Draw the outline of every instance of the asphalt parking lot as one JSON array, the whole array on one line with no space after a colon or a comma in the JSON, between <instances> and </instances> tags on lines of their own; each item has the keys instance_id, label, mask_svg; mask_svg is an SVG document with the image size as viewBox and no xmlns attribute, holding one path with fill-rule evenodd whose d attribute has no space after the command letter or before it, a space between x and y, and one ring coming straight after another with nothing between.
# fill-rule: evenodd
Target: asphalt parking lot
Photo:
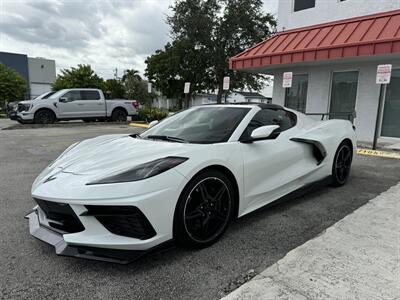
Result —
<instances>
[{"instance_id":1,"label":"asphalt parking lot","mask_svg":"<svg viewBox=\"0 0 400 300\"><path fill-rule=\"evenodd\" d=\"M217 299L228 293L245 281L274 263L295 247L318 235L330 226L393 185L400 181L400 160L361 156L355 158L351 179L347 185L338 189L322 186L303 196L264 209L234 222L221 241L209 248L195 251L176 248L146 257L127 266L55 256L53 248L29 236L27 220L23 217L35 205L30 197L31 184L40 171L69 145L76 141L104 134L117 133L133 133L139 130L125 125L114 125L84 126L13 130L0 130L0 266L0 298L24 298L127 299Z\"/></svg>"}]
</instances>

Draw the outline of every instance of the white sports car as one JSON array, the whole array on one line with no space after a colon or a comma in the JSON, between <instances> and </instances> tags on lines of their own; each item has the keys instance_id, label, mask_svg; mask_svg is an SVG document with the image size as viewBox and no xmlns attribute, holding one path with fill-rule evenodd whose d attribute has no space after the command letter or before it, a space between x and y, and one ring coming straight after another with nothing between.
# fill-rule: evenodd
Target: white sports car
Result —
<instances>
[{"instance_id":1,"label":"white sports car","mask_svg":"<svg viewBox=\"0 0 400 300\"><path fill-rule=\"evenodd\" d=\"M209 246L220 238L231 220L243 216L311 183L331 176L333 185L340 186L347 182L356 145L356 136L352 124L345 120L318 121L298 112L277 105L247 104L213 105L194 107L171 116L139 135L106 135L73 144L43 171L33 183L32 195L37 205L28 216L31 235L56 247L56 254L126 263L171 240L182 246L199 248Z\"/></svg>"}]
</instances>

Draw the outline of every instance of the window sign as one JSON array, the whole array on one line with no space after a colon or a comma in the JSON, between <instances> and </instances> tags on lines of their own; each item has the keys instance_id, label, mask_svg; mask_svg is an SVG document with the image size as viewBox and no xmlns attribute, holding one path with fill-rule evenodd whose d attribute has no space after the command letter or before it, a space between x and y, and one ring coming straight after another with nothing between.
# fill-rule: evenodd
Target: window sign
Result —
<instances>
[{"instance_id":1,"label":"window sign","mask_svg":"<svg viewBox=\"0 0 400 300\"><path fill-rule=\"evenodd\" d=\"M283 80L282 84L283 88L291 88L292 86L293 72L284 72L283 75Z\"/></svg>"},{"instance_id":2,"label":"window sign","mask_svg":"<svg viewBox=\"0 0 400 300\"><path fill-rule=\"evenodd\" d=\"M390 82L392 69L392 65L390 64L386 64L384 65L378 65L377 69L376 84L389 84Z\"/></svg>"}]
</instances>

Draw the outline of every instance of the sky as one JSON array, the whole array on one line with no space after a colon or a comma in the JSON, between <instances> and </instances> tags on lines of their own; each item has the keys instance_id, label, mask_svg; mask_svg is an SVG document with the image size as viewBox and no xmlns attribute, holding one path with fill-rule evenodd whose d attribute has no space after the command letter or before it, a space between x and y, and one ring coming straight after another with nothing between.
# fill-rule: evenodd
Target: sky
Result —
<instances>
[{"instance_id":1,"label":"sky","mask_svg":"<svg viewBox=\"0 0 400 300\"><path fill-rule=\"evenodd\" d=\"M142 75L145 68L144 60L156 50L162 48L169 40L169 27L165 22L167 15L171 14L169 7L174 0L28 0L0 0L0 51L26 54L31 57L42 57L55 60L57 71L61 69L75 66L79 63L88 64L101 76L105 78L113 78L115 69L118 69L118 75L122 76L123 69L137 69ZM264 11L276 14L277 10L278 0L264 0Z\"/></svg>"}]
</instances>

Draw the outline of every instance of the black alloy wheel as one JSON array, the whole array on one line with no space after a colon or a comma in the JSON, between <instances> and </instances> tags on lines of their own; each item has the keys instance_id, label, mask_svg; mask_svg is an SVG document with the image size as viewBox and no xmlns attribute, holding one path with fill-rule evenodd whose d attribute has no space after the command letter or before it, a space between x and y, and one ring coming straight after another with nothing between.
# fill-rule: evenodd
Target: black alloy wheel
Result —
<instances>
[{"instance_id":1,"label":"black alloy wheel","mask_svg":"<svg viewBox=\"0 0 400 300\"><path fill-rule=\"evenodd\" d=\"M351 168L352 160L353 155L351 146L347 142L343 142L339 146L335 156L332 169L333 185L336 186L340 186L344 185L347 181L349 177Z\"/></svg>"},{"instance_id":2,"label":"black alloy wheel","mask_svg":"<svg viewBox=\"0 0 400 300\"><path fill-rule=\"evenodd\" d=\"M127 120L127 114L124 110L120 109L115 109L112 114L112 118L111 118L113 122L126 122Z\"/></svg>"},{"instance_id":3,"label":"black alloy wheel","mask_svg":"<svg viewBox=\"0 0 400 300\"><path fill-rule=\"evenodd\" d=\"M177 208L174 221L174 237L179 244L186 246L197 248L204 248L216 242L225 231L232 217L234 203L233 198L234 195L232 185L226 176L220 172L211 170L197 176L190 182L181 195Z\"/></svg>"},{"instance_id":4,"label":"black alloy wheel","mask_svg":"<svg viewBox=\"0 0 400 300\"><path fill-rule=\"evenodd\" d=\"M34 117L34 123L37 124L51 124L55 122L55 118L54 115L51 111L47 110L41 110L37 112Z\"/></svg>"}]
</instances>

